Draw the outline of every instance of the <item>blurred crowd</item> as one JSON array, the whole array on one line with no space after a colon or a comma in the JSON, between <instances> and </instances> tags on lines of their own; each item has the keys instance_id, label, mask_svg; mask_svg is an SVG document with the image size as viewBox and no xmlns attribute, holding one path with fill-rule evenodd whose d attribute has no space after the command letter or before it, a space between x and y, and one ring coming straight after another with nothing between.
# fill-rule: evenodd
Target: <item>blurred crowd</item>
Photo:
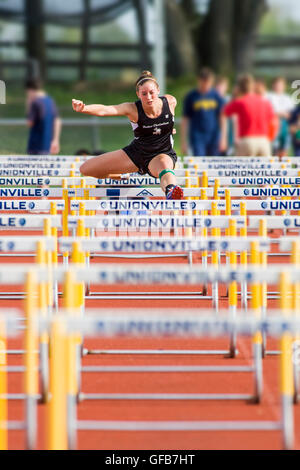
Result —
<instances>
[{"instance_id":1,"label":"blurred crowd","mask_svg":"<svg viewBox=\"0 0 300 470\"><path fill-rule=\"evenodd\" d=\"M262 78L255 78L248 74L238 78L229 95L229 80L225 77L216 77L210 69L204 68L199 72L196 88L188 93L184 100L181 128L181 151L183 155L191 154L195 156L266 156L277 155L281 157L289 154L290 150L295 156L300 156L300 107L287 92L287 83L284 77L277 77L273 79L269 90L266 81Z\"/></svg>"}]
</instances>

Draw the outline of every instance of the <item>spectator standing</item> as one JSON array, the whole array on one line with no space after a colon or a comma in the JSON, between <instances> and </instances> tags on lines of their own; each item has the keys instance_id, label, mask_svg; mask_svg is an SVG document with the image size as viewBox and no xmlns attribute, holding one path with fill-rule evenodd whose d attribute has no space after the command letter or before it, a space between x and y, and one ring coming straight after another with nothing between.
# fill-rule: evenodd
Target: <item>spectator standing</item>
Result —
<instances>
[{"instance_id":1,"label":"spectator standing","mask_svg":"<svg viewBox=\"0 0 300 470\"><path fill-rule=\"evenodd\" d=\"M27 150L27 154L34 155L58 154L60 150L61 121L59 117L56 105L54 101L43 89L40 80L28 80L26 83L26 106L28 125L30 128Z\"/></svg>"},{"instance_id":2,"label":"spectator standing","mask_svg":"<svg viewBox=\"0 0 300 470\"><path fill-rule=\"evenodd\" d=\"M235 152L235 148L237 144L239 136L238 121L237 117L238 116L234 115L232 117L228 118L228 140L227 151L226 155L229 156L234 156ZM231 97L226 101L229 102L232 100L237 98L240 94L239 89L237 84L235 84L232 89Z\"/></svg>"},{"instance_id":3,"label":"spectator standing","mask_svg":"<svg viewBox=\"0 0 300 470\"><path fill-rule=\"evenodd\" d=\"M273 152L281 157L287 155L290 143L289 126L289 121L294 105L291 96L286 93L286 80L282 77L278 77L273 80L272 85L272 90L267 95L279 120L279 129L276 137L273 143Z\"/></svg>"},{"instance_id":4,"label":"spectator standing","mask_svg":"<svg viewBox=\"0 0 300 470\"><path fill-rule=\"evenodd\" d=\"M264 78L256 78L255 81L255 92L263 98L269 101L274 111L273 105L269 98L267 86L265 81ZM270 123L269 132L269 139L271 143L273 142L277 135L279 130L279 119L276 114L274 118Z\"/></svg>"},{"instance_id":5,"label":"spectator standing","mask_svg":"<svg viewBox=\"0 0 300 470\"><path fill-rule=\"evenodd\" d=\"M229 82L228 78L224 76L217 76L215 83L215 89L219 94L225 101L225 102L229 101L230 97L228 94Z\"/></svg>"},{"instance_id":6,"label":"spectator standing","mask_svg":"<svg viewBox=\"0 0 300 470\"><path fill-rule=\"evenodd\" d=\"M224 109L224 115L228 117L237 116L238 138L236 145L236 156L271 156L271 147L269 139L269 134L270 124L274 119L274 113L271 104L265 99L255 93L254 84L254 79L249 75L244 75L238 81L239 96L226 105Z\"/></svg>"},{"instance_id":7,"label":"spectator standing","mask_svg":"<svg viewBox=\"0 0 300 470\"><path fill-rule=\"evenodd\" d=\"M181 129L181 150L184 155L188 155L188 143L189 143L194 156L217 156L225 149L226 122L221 116L221 112L225 102L224 98L213 88L214 80L214 74L209 68L203 68L198 75L198 84L197 88L189 92L184 99L183 114Z\"/></svg>"},{"instance_id":8,"label":"spectator standing","mask_svg":"<svg viewBox=\"0 0 300 470\"><path fill-rule=\"evenodd\" d=\"M255 80L254 89L255 93L266 99L268 99L268 91L265 79L260 77L256 77Z\"/></svg>"},{"instance_id":9,"label":"spectator standing","mask_svg":"<svg viewBox=\"0 0 300 470\"><path fill-rule=\"evenodd\" d=\"M295 156L300 156L300 106L298 103L298 106L293 111L289 122L290 126L290 132L291 134L294 153Z\"/></svg>"}]
</instances>

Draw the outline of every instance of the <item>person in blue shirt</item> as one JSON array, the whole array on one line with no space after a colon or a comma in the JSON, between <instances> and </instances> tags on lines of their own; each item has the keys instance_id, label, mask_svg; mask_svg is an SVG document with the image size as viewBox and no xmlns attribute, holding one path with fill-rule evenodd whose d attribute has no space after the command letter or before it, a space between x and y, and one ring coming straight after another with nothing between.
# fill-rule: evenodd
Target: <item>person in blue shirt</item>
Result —
<instances>
[{"instance_id":1,"label":"person in blue shirt","mask_svg":"<svg viewBox=\"0 0 300 470\"><path fill-rule=\"evenodd\" d=\"M194 156L217 156L226 151L226 121L223 117L221 111L225 103L225 99L213 88L214 80L214 74L209 68L203 68L198 75L198 87L187 94L184 100L183 111L183 116L181 124L181 150L183 155L188 155L189 147L191 148Z\"/></svg>"},{"instance_id":2,"label":"person in blue shirt","mask_svg":"<svg viewBox=\"0 0 300 470\"><path fill-rule=\"evenodd\" d=\"M292 141L294 153L294 156L300 156L300 105L298 105L293 111L290 118L289 122L290 128L290 132L292 137Z\"/></svg>"},{"instance_id":3,"label":"person in blue shirt","mask_svg":"<svg viewBox=\"0 0 300 470\"><path fill-rule=\"evenodd\" d=\"M26 106L28 125L30 129L27 150L28 155L35 155L58 154L60 149L61 120L58 116L57 108L54 101L42 88L41 82L39 80L31 79L26 81Z\"/></svg>"}]
</instances>

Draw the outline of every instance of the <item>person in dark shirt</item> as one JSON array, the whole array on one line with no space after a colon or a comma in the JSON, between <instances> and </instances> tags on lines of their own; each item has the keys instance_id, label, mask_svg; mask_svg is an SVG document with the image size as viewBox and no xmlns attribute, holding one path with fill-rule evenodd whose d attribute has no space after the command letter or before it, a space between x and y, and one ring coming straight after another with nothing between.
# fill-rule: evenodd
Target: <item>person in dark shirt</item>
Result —
<instances>
[{"instance_id":1,"label":"person in dark shirt","mask_svg":"<svg viewBox=\"0 0 300 470\"><path fill-rule=\"evenodd\" d=\"M300 156L300 105L298 105L293 111L290 118L289 122L290 128L290 132L291 134L294 153L295 156Z\"/></svg>"},{"instance_id":2,"label":"person in dark shirt","mask_svg":"<svg viewBox=\"0 0 300 470\"><path fill-rule=\"evenodd\" d=\"M209 68L203 68L198 75L198 87L187 94L184 100L182 124L181 125L181 150L184 155L188 155L188 142L192 150L194 156L217 156L226 149L226 122L223 118L221 113L222 109L225 104L225 99L213 88L214 80L214 74Z\"/></svg>"},{"instance_id":3,"label":"person in dark shirt","mask_svg":"<svg viewBox=\"0 0 300 470\"><path fill-rule=\"evenodd\" d=\"M35 155L58 154L60 149L61 120L58 116L57 108L52 98L45 93L39 80L28 80L26 83L27 101L26 102L28 125L30 128L28 143L27 148L27 153L31 155Z\"/></svg>"}]
</instances>

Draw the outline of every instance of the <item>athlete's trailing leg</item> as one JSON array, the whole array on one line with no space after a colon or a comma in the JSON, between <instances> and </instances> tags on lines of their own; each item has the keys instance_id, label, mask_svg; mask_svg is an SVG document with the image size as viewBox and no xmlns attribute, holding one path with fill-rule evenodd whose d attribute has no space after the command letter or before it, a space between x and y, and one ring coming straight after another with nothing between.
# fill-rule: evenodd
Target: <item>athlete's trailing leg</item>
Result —
<instances>
[{"instance_id":1,"label":"athlete's trailing leg","mask_svg":"<svg viewBox=\"0 0 300 470\"><path fill-rule=\"evenodd\" d=\"M115 179L121 177L121 174L128 173L132 173L138 171L138 169L127 155L123 150L118 150L111 152L107 153L97 156L86 161L82 164L80 168L80 172L85 176L89 176L97 178L104 178L111 177Z\"/></svg>"},{"instance_id":2,"label":"athlete's trailing leg","mask_svg":"<svg viewBox=\"0 0 300 470\"><path fill-rule=\"evenodd\" d=\"M176 178L175 174L173 170L174 166L174 162L170 156L163 154L161 154L152 159L148 165L149 171L153 176L160 179L160 183L162 191L166 194L166 199L183 199L183 189L177 185Z\"/></svg>"}]
</instances>

